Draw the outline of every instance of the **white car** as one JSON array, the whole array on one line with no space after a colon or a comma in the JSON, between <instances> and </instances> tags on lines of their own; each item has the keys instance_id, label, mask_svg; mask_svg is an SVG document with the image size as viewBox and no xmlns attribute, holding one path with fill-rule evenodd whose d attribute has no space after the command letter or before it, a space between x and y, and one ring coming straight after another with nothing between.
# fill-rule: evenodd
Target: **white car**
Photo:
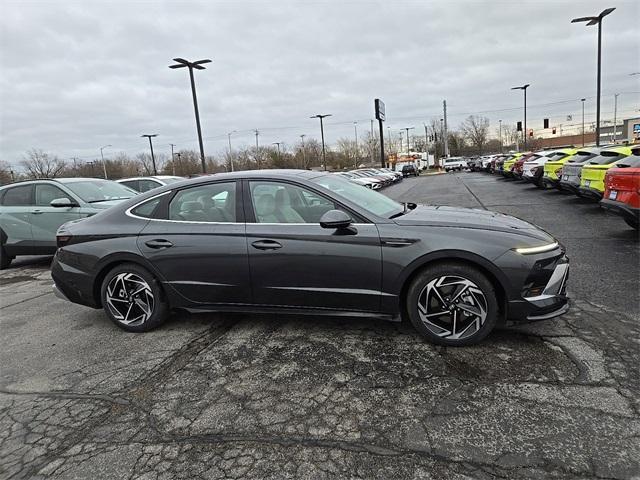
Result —
<instances>
[{"instance_id":1,"label":"white car","mask_svg":"<svg viewBox=\"0 0 640 480\"><path fill-rule=\"evenodd\" d=\"M153 189L162 186L184 180L185 178L177 176L161 175L156 176L126 178L117 180L115 180L119 183L123 184L136 191L142 193Z\"/></svg>"},{"instance_id":2,"label":"white car","mask_svg":"<svg viewBox=\"0 0 640 480\"><path fill-rule=\"evenodd\" d=\"M445 171L461 170L467 168L467 160L462 157L450 157L445 159L444 166Z\"/></svg>"},{"instance_id":3,"label":"white car","mask_svg":"<svg viewBox=\"0 0 640 480\"><path fill-rule=\"evenodd\" d=\"M346 178L353 183L358 184L370 189L377 190L382 187L382 183L375 179L368 177L361 177L349 172L339 172L336 174Z\"/></svg>"},{"instance_id":4,"label":"white car","mask_svg":"<svg viewBox=\"0 0 640 480\"><path fill-rule=\"evenodd\" d=\"M561 149L555 149L553 150L547 150L534 153L532 157L523 163L523 170L522 179L535 184L540 187L542 187L542 176L544 168L544 164L548 161L563 158L568 155Z\"/></svg>"}]
</instances>

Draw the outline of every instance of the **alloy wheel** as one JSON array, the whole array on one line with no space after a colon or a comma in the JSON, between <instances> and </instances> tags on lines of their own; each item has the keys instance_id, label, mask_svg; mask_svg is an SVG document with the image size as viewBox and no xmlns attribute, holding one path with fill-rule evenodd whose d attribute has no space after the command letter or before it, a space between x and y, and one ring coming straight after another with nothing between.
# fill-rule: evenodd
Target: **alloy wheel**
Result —
<instances>
[{"instance_id":1,"label":"alloy wheel","mask_svg":"<svg viewBox=\"0 0 640 480\"><path fill-rule=\"evenodd\" d=\"M106 303L110 312L117 321L125 325L134 326L144 324L152 314L154 309L154 298L152 290L148 283L144 279L137 275L132 273L119 273L112 278L107 287L106 292Z\"/></svg>"},{"instance_id":2,"label":"alloy wheel","mask_svg":"<svg viewBox=\"0 0 640 480\"><path fill-rule=\"evenodd\" d=\"M423 289L418 297L418 314L427 329L435 335L444 339L459 340L470 337L480 330L486 319L488 307L487 299L481 289L473 282L461 276L440 276L430 281Z\"/></svg>"}]
</instances>

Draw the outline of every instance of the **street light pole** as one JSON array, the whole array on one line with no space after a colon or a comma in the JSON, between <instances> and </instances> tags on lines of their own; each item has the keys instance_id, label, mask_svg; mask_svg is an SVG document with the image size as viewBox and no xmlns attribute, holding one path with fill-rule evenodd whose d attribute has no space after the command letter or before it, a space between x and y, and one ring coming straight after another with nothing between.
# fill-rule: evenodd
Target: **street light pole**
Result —
<instances>
[{"instance_id":1,"label":"street light pole","mask_svg":"<svg viewBox=\"0 0 640 480\"><path fill-rule=\"evenodd\" d=\"M359 155L358 142L358 140L357 121L354 121L355 141L355 151L354 168L357 168L357 163Z\"/></svg>"},{"instance_id":2,"label":"street light pole","mask_svg":"<svg viewBox=\"0 0 640 480\"><path fill-rule=\"evenodd\" d=\"M332 116L332 114L318 114L310 117L311 118L319 118L320 120L321 131L322 149L322 156L324 169L326 172L327 168L326 162L325 145L324 135L323 124L323 119L327 117Z\"/></svg>"},{"instance_id":3,"label":"street light pole","mask_svg":"<svg viewBox=\"0 0 640 480\"><path fill-rule=\"evenodd\" d=\"M174 176L176 175L175 168L175 159L174 150L175 144L171 143L170 144L171 148L171 152L172 170L172 175Z\"/></svg>"},{"instance_id":4,"label":"street light pole","mask_svg":"<svg viewBox=\"0 0 640 480\"><path fill-rule=\"evenodd\" d=\"M197 130L200 152L202 168L202 173L206 173L206 165L202 137L199 113L193 69L202 70L206 68L201 65L203 64L210 63L211 59L206 59L190 62L181 58L175 58L173 59L177 64L168 67L172 69L183 68L185 67L189 69L190 80L195 113Z\"/></svg>"},{"instance_id":5,"label":"street light pole","mask_svg":"<svg viewBox=\"0 0 640 480\"><path fill-rule=\"evenodd\" d=\"M146 137L148 138L151 152L152 162L153 171L153 175L157 175L157 171L156 166L154 152L152 142L152 137L156 137L159 135L157 134L143 134L145 135L141 135L141 137Z\"/></svg>"},{"instance_id":6,"label":"street light pole","mask_svg":"<svg viewBox=\"0 0 640 480\"><path fill-rule=\"evenodd\" d=\"M576 23L587 22L586 26L598 25L598 37L597 60L597 77L596 122L596 146L600 146L600 108L601 86L601 48L602 26L602 22L603 18L613 12L616 8L607 8L601 12L598 16L576 18L571 20L571 23Z\"/></svg>"},{"instance_id":7,"label":"street light pole","mask_svg":"<svg viewBox=\"0 0 640 480\"><path fill-rule=\"evenodd\" d=\"M582 145L584 148L585 144L585 98L581 98L582 106Z\"/></svg>"},{"instance_id":8,"label":"street light pole","mask_svg":"<svg viewBox=\"0 0 640 480\"><path fill-rule=\"evenodd\" d=\"M405 127L404 130L406 131L407 147L407 156L411 155L410 154L410 143L409 130L416 128L414 127Z\"/></svg>"},{"instance_id":9,"label":"street light pole","mask_svg":"<svg viewBox=\"0 0 640 480\"><path fill-rule=\"evenodd\" d=\"M256 160L257 168L260 169L259 149L259 138L258 140L259 134L259 130L257 129L255 129L255 136L256 154L255 158Z\"/></svg>"},{"instance_id":10,"label":"street light pole","mask_svg":"<svg viewBox=\"0 0 640 480\"><path fill-rule=\"evenodd\" d=\"M524 150L526 151L527 138L528 134L527 129L527 117L526 112L527 100L526 102L527 94L527 88L531 85L529 84L525 84L525 85L518 87L513 87L510 89L515 90L523 90L524 94L524 121L523 136L523 140Z\"/></svg>"},{"instance_id":11,"label":"street light pole","mask_svg":"<svg viewBox=\"0 0 640 480\"><path fill-rule=\"evenodd\" d=\"M230 164L232 173L234 170L234 166L232 153L231 140L231 136L234 132L235 133L237 132L235 131L228 133L229 154Z\"/></svg>"},{"instance_id":12,"label":"street light pole","mask_svg":"<svg viewBox=\"0 0 640 480\"><path fill-rule=\"evenodd\" d=\"M305 169L306 167L306 154L304 140L305 134L301 134L300 136L302 145L303 166Z\"/></svg>"},{"instance_id":13,"label":"street light pole","mask_svg":"<svg viewBox=\"0 0 640 480\"><path fill-rule=\"evenodd\" d=\"M107 145L102 147L101 146L100 150L102 162L104 178L106 179L108 178L107 175L106 165L103 154L103 149L108 148L106 147L110 147L113 145Z\"/></svg>"}]
</instances>

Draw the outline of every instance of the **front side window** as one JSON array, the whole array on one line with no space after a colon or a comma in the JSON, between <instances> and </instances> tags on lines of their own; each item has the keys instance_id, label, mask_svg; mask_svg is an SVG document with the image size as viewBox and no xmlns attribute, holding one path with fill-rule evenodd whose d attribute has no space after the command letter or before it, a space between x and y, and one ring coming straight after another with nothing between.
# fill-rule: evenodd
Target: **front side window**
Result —
<instances>
[{"instance_id":1,"label":"front side window","mask_svg":"<svg viewBox=\"0 0 640 480\"><path fill-rule=\"evenodd\" d=\"M50 202L55 199L64 198L69 198L69 195L56 186L48 184L36 184L35 189L36 205L41 206L50 206Z\"/></svg>"},{"instance_id":2,"label":"front side window","mask_svg":"<svg viewBox=\"0 0 640 480\"><path fill-rule=\"evenodd\" d=\"M337 208L334 202L310 190L297 186L285 183L265 181L251 181L250 186L251 194L255 217L258 223L319 223L321 217L328 211ZM347 180L340 180L349 183Z\"/></svg>"},{"instance_id":3,"label":"front side window","mask_svg":"<svg viewBox=\"0 0 640 480\"><path fill-rule=\"evenodd\" d=\"M199 222L221 223L236 222L236 182L224 182L197 186L178 191L169 204L169 220Z\"/></svg>"},{"instance_id":4,"label":"front side window","mask_svg":"<svg viewBox=\"0 0 640 480\"><path fill-rule=\"evenodd\" d=\"M363 209L377 216L388 218L404 212L404 206L398 203L386 196L367 188L363 188L359 185L350 182L336 176L324 175L312 179L313 182L329 190L343 198L354 203Z\"/></svg>"},{"instance_id":5,"label":"front side window","mask_svg":"<svg viewBox=\"0 0 640 480\"><path fill-rule=\"evenodd\" d=\"M4 195L2 199L2 206L26 206L31 205L31 199L32 185L23 185L25 186L14 187L7 190Z\"/></svg>"}]
</instances>

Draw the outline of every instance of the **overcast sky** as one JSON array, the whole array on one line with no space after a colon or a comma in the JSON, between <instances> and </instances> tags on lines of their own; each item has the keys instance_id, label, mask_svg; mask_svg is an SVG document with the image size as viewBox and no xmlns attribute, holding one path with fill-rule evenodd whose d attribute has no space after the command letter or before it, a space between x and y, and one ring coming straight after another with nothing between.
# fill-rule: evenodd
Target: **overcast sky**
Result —
<instances>
[{"instance_id":1,"label":"overcast sky","mask_svg":"<svg viewBox=\"0 0 640 480\"><path fill-rule=\"evenodd\" d=\"M233 147L254 144L253 128L259 128L261 145L284 140L290 146L303 134L319 138L319 123L308 116L319 113L331 113L325 129L327 143L354 133L354 120L362 136L373 115L373 98L383 98L387 108L387 125L395 132L407 125L422 129L423 122L441 118L442 99L448 99L449 122L454 128L470 113L486 115L497 130L498 120L511 124L522 117L522 93L509 88L528 82L528 124L541 129L543 117L551 117L551 124L576 123L581 117L580 97L586 97L586 121L595 120L597 27L569 24L572 18L597 14L606 7L618 7L604 22L602 119L613 118L613 94L619 92L618 118L640 115L640 75L629 75L640 70L640 1L397 1L279 1L135 2L0 0L1 95L0 159L17 165L26 149L39 148L65 158L94 159L102 145L111 144L107 156L120 151L133 155L147 149L143 133L157 133L156 150L168 152L170 142L184 149L198 149L188 71L167 69L173 57L214 60L196 78L206 154L217 154L227 147L227 133L233 131Z\"/></svg>"}]
</instances>

